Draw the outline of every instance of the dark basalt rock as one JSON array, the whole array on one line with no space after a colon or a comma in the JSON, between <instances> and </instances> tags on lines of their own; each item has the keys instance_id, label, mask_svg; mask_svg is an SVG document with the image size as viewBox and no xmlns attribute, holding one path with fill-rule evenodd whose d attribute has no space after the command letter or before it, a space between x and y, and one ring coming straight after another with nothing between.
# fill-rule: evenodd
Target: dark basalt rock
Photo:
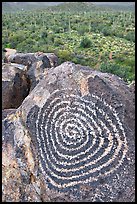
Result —
<instances>
[{"instance_id":1,"label":"dark basalt rock","mask_svg":"<svg viewBox=\"0 0 137 204\"><path fill-rule=\"evenodd\" d=\"M135 202L135 149L134 132L135 128L134 121L135 117L134 96L127 84L118 77L111 74L103 73L69 62L65 62L59 66L48 70L46 78L41 79L37 85L25 99L21 105L14 114L8 115L3 122L3 190L3 201L16 201L20 202L25 201L29 202L33 201L42 202L48 201L59 202L77 201L98 202ZM15 193L12 194L12 182L16 183ZM15 176L14 178L11 172L14 163ZM12 153L8 158L9 149Z\"/></svg>"},{"instance_id":2,"label":"dark basalt rock","mask_svg":"<svg viewBox=\"0 0 137 204\"><path fill-rule=\"evenodd\" d=\"M50 62L51 67L55 67L59 65L58 58L54 53L45 53L48 58Z\"/></svg>"},{"instance_id":3,"label":"dark basalt rock","mask_svg":"<svg viewBox=\"0 0 137 204\"><path fill-rule=\"evenodd\" d=\"M47 68L48 67L44 64L42 60L37 62L36 62L32 64L26 73L26 74L30 81L30 92L33 90L40 80L46 76Z\"/></svg>"},{"instance_id":4,"label":"dark basalt rock","mask_svg":"<svg viewBox=\"0 0 137 204\"><path fill-rule=\"evenodd\" d=\"M34 63L40 61L44 62L43 63L43 66L46 68L54 67L58 65L58 57L53 53L45 53L41 52L31 53L20 53L8 51L5 55L4 62L9 62L13 63L22 64L26 66L28 66L28 68Z\"/></svg>"},{"instance_id":5,"label":"dark basalt rock","mask_svg":"<svg viewBox=\"0 0 137 204\"><path fill-rule=\"evenodd\" d=\"M7 63L3 63L2 68L2 109L18 108L21 104L25 97L28 95L30 87L29 82L28 76L27 78L26 73L26 72L21 70L17 68L17 66L12 64L12 65Z\"/></svg>"},{"instance_id":6,"label":"dark basalt rock","mask_svg":"<svg viewBox=\"0 0 137 204\"><path fill-rule=\"evenodd\" d=\"M11 49L7 52L6 52L4 60L5 62L12 63L12 65L18 66L20 69L24 70L21 66L26 66L25 69L26 72L27 69L26 76L29 78L30 82L30 91L34 90L33 89L43 77L45 77L47 68L56 67L58 64L58 57L53 53L45 53L41 52L31 53L13 53L14 50Z\"/></svg>"}]
</instances>

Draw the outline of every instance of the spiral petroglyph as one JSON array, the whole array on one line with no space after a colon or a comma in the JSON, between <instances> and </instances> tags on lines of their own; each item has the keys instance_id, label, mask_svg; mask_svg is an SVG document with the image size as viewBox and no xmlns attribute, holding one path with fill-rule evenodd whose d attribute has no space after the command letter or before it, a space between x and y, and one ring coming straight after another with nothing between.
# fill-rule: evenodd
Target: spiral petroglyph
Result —
<instances>
[{"instance_id":1,"label":"spiral petroglyph","mask_svg":"<svg viewBox=\"0 0 137 204\"><path fill-rule=\"evenodd\" d=\"M49 185L59 190L66 189L70 187L74 187L80 184L87 184L98 181L98 179L108 176L121 166L128 150L125 132L121 121L116 110L103 99L95 94L91 94L87 96L81 96L73 94L67 94L66 90L55 90L50 96L45 103L43 107L39 109L36 122L36 133L40 158L40 167L43 174L45 175Z\"/></svg>"}]
</instances>

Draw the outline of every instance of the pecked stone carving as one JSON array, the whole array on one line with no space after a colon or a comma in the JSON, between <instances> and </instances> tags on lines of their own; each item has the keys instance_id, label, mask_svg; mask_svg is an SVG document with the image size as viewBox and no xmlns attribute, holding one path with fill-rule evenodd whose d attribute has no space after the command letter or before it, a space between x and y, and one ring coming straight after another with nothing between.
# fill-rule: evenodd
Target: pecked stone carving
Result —
<instances>
[{"instance_id":1,"label":"pecked stone carving","mask_svg":"<svg viewBox=\"0 0 137 204\"><path fill-rule=\"evenodd\" d=\"M22 104L17 110L14 116L6 118L4 124L4 128L13 121L14 131L14 147L17 163L26 173L25 178L31 178L29 184L30 189L35 186L35 193L37 200L58 202L63 201L76 201L105 202L112 201L121 202L134 201L134 186L135 182L134 161L135 144L134 139L134 96L127 85L119 78L113 75L96 71L89 68L73 64L75 63L66 62L57 67L48 70L46 78L42 79L25 99ZM31 196L27 196L31 194L30 190L25 193L26 186L24 181L22 191L26 202L35 199ZM3 138L3 144L8 143L6 134ZM19 177L23 177L23 171ZM19 201L23 201L22 196Z\"/></svg>"}]
</instances>

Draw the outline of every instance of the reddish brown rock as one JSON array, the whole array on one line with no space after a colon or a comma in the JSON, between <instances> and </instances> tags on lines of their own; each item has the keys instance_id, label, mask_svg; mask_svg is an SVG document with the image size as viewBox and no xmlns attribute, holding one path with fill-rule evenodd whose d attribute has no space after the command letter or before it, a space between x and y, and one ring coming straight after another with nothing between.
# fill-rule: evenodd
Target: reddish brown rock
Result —
<instances>
[{"instance_id":1,"label":"reddish brown rock","mask_svg":"<svg viewBox=\"0 0 137 204\"><path fill-rule=\"evenodd\" d=\"M53 202L72 202L76 201L93 202L135 202L135 152L134 129L135 131L134 121L135 117L134 96L127 84L118 77L113 75L92 70L91 68L80 66L70 62L66 62L57 67L47 70L47 77L43 78L25 99L21 105L14 114L8 115L3 121L3 149L4 155L11 151L11 155L3 156L3 166L8 165L8 171L12 169L13 164L19 174L15 173L19 177L16 192L13 197L9 197L8 190L15 178L12 179L12 175L4 174L3 184L5 188L3 191L3 199L6 203L9 199L12 203L17 200L20 202L27 201L25 202L35 201L44 202L48 201ZM7 172L5 166L3 172ZM20 187L20 180L23 185ZM18 189L21 189L18 195ZM17 198L14 197L17 192Z\"/></svg>"}]
</instances>

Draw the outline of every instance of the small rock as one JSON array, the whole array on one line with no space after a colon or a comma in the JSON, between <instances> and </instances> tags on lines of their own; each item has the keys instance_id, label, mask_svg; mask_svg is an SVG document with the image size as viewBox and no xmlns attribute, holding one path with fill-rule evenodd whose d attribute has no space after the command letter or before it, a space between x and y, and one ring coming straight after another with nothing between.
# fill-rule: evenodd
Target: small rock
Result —
<instances>
[{"instance_id":1,"label":"small rock","mask_svg":"<svg viewBox=\"0 0 137 204\"><path fill-rule=\"evenodd\" d=\"M15 54L16 54L17 50L15 49L6 48L3 50L5 54L4 58L4 62L7 63L9 62L9 57Z\"/></svg>"}]
</instances>

